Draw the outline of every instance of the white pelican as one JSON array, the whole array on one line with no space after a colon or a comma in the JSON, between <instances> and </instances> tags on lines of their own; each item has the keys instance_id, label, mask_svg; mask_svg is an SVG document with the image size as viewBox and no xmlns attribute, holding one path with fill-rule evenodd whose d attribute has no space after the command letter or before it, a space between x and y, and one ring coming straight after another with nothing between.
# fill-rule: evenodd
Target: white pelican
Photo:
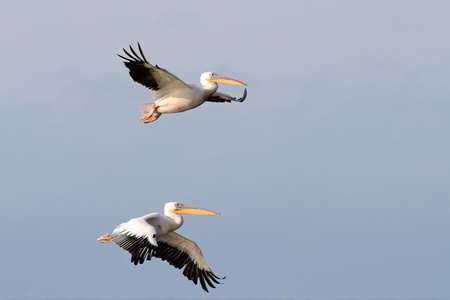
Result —
<instances>
[{"instance_id":1,"label":"white pelican","mask_svg":"<svg viewBox=\"0 0 450 300\"><path fill-rule=\"evenodd\" d=\"M156 65L154 66L147 61L139 43L138 44L140 57L130 45L131 54L123 49L127 57L119 55L124 61L125 66L129 69L129 73L133 80L143 85L153 91L154 103L148 103L144 105L141 111L143 116L140 120L144 123L152 122L158 119L162 114L183 112L198 107L206 101L215 102L232 102L230 101L242 102L246 99L247 91L245 88L243 97L237 99L225 94L216 92L218 88L217 82L231 85L248 86L246 84L231 78L225 77L212 72L207 72L202 74L200 80L202 87L195 85L188 85L172 74Z\"/></svg>"},{"instance_id":2,"label":"white pelican","mask_svg":"<svg viewBox=\"0 0 450 300\"><path fill-rule=\"evenodd\" d=\"M145 259L150 260L152 256L159 258L180 269L184 268L183 273L190 281L191 279L196 285L199 280L203 289L208 293L207 284L214 289L215 287L213 283L220 284L216 279L224 279L216 276L211 270L204 259L201 251L196 243L174 232L177 229L183 224L183 218L178 214L213 215L220 215L219 213L204 209L185 205L174 202L167 202L164 208L164 215L157 213L151 213L144 216L132 219L125 223L118 225L115 230L96 239L102 243L114 242L123 249L127 250L131 255L131 260L135 265L144 263Z\"/></svg>"}]
</instances>

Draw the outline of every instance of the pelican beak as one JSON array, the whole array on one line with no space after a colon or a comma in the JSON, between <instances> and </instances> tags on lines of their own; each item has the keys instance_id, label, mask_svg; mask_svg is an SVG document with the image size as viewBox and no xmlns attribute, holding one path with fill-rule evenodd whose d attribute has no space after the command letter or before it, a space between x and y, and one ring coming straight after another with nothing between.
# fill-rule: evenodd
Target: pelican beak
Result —
<instances>
[{"instance_id":1,"label":"pelican beak","mask_svg":"<svg viewBox=\"0 0 450 300\"><path fill-rule=\"evenodd\" d=\"M174 212L178 214L182 214L201 215L220 215L220 213L219 213L204 209L190 206L184 205L180 207L173 211Z\"/></svg>"},{"instance_id":2,"label":"pelican beak","mask_svg":"<svg viewBox=\"0 0 450 300\"><path fill-rule=\"evenodd\" d=\"M213 82L227 84L241 86L246 86L248 85L244 83L234 79L218 75L217 75L213 78L208 80Z\"/></svg>"}]
</instances>

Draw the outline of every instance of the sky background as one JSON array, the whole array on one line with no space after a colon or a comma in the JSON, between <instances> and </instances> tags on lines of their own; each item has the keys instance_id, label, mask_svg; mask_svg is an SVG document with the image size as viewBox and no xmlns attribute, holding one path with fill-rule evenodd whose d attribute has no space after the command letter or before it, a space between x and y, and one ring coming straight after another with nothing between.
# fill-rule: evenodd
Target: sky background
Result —
<instances>
[{"instance_id":1,"label":"sky background","mask_svg":"<svg viewBox=\"0 0 450 300\"><path fill-rule=\"evenodd\" d=\"M450 2L444 1L80 1L0 1L1 46L0 51L0 203L0 299L426 299L449 299L450 287ZM176 201L220 212L216 217L187 216L179 233L197 242L214 273L227 279L208 294L185 278L178 269L156 259L139 266L131 265L129 254L113 244L99 244L96 238L131 218L162 211L165 202ZM162 116L157 122L145 125L139 122L141 104L151 102L151 92L131 80L118 55L124 47L140 42L148 61L167 69L189 83L198 83L201 72L213 71L248 83L248 97L244 103L207 103L192 111ZM244 88L220 85L219 91L241 97Z\"/></svg>"}]
</instances>

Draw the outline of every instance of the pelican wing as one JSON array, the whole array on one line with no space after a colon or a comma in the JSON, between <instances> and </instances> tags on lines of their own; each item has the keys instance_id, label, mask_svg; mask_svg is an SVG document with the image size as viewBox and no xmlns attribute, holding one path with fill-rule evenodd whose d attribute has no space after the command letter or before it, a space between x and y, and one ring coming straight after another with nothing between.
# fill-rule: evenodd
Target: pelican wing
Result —
<instances>
[{"instance_id":1,"label":"pelican wing","mask_svg":"<svg viewBox=\"0 0 450 300\"><path fill-rule=\"evenodd\" d=\"M247 89L245 89L244 92L243 96L241 98L237 99L236 98L226 94L217 92L215 93L206 100L206 101L213 102L229 102L233 101L238 102L244 102L245 98L246 100L247 93Z\"/></svg>"},{"instance_id":2,"label":"pelican wing","mask_svg":"<svg viewBox=\"0 0 450 300\"><path fill-rule=\"evenodd\" d=\"M124 250L128 251L131 255L131 260L136 266L139 262L141 264L146 260L144 259L150 260L154 252L157 247L156 234L155 228L147 223L143 217L132 219L126 223L119 224L111 235L111 240Z\"/></svg>"},{"instance_id":3,"label":"pelican wing","mask_svg":"<svg viewBox=\"0 0 450 300\"><path fill-rule=\"evenodd\" d=\"M199 280L202 287L208 293L207 283L210 287L215 288L213 283L220 284L217 279L223 279L216 276L211 270L204 259L201 251L196 243L174 232L171 232L158 238L157 236L158 247L153 254L156 257L166 261L175 267L181 269L184 267L183 273L188 279L193 281L196 285Z\"/></svg>"},{"instance_id":4,"label":"pelican wing","mask_svg":"<svg viewBox=\"0 0 450 300\"><path fill-rule=\"evenodd\" d=\"M129 69L129 73L133 80L154 91L165 90L177 90L184 89L189 90L189 86L182 81L177 77L166 70L161 68L156 65L154 66L147 61L139 43L138 44L140 55L136 53L134 49L129 45L131 53L124 49L123 49L128 58L121 55L117 55L126 61L124 61L125 66Z\"/></svg>"}]
</instances>

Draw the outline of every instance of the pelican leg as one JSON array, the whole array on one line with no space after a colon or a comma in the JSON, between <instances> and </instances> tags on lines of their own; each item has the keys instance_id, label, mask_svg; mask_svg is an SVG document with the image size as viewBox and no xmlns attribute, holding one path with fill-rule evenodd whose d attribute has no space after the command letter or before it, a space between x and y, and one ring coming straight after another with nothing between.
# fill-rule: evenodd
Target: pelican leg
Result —
<instances>
[{"instance_id":1,"label":"pelican leg","mask_svg":"<svg viewBox=\"0 0 450 300\"><path fill-rule=\"evenodd\" d=\"M149 123L157 120L161 115L161 113L157 113L155 116L149 117L145 120L142 120L143 123Z\"/></svg>"},{"instance_id":2,"label":"pelican leg","mask_svg":"<svg viewBox=\"0 0 450 300\"><path fill-rule=\"evenodd\" d=\"M102 243L107 243L112 242L111 238L111 234L108 234L104 235L98 238L97 240L101 242Z\"/></svg>"},{"instance_id":3,"label":"pelican leg","mask_svg":"<svg viewBox=\"0 0 450 300\"><path fill-rule=\"evenodd\" d=\"M152 103L147 107L143 109L143 115L141 119L139 121L143 122L144 123L149 123L154 121L158 119L161 115L161 113L156 113L156 115L154 116L152 116L156 111L158 107L156 103Z\"/></svg>"}]
</instances>

